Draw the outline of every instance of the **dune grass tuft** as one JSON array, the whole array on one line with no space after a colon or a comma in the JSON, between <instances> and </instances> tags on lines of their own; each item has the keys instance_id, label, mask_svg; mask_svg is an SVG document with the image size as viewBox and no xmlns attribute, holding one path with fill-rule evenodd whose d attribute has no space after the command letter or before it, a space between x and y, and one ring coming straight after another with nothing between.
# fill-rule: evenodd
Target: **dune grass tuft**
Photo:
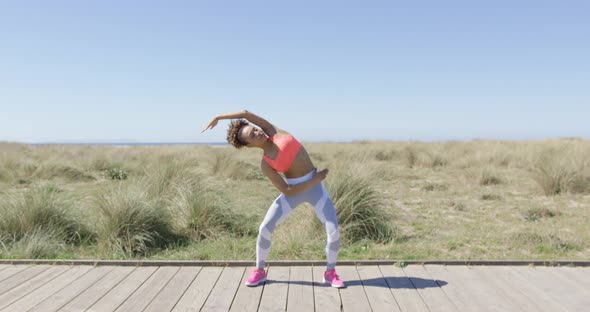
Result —
<instances>
[{"instance_id":1,"label":"dune grass tuft","mask_svg":"<svg viewBox=\"0 0 590 312\"><path fill-rule=\"evenodd\" d=\"M231 154L224 151L222 152L218 152L214 154L213 163L211 167L211 173L217 176L228 179L245 180L260 180L266 178L260 173L260 169L253 165L244 161L237 159Z\"/></svg>"},{"instance_id":2,"label":"dune grass tuft","mask_svg":"<svg viewBox=\"0 0 590 312\"><path fill-rule=\"evenodd\" d=\"M154 248L163 248L172 243L183 239L173 231L170 213L162 205L162 201L150 198L149 194L142 188L137 185L118 184L114 187L102 191L96 194L93 203L98 212L99 218L96 227L98 248L102 251L126 256L147 255Z\"/></svg>"},{"instance_id":3,"label":"dune grass tuft","mask_svg":"<svg viewBox=\"0 0 590 312\"><path fill-rule=\"evenodd\" d=\"M443 167L447 165L448 165L449 161L444 155L442 152L432 151L431 151L426 152L426 153L428 160L426 163L427 167L434 168Z\"/></svg>"},{"instance_id":4,"label":"dune grass tuft","mask_svg":"<svg viewBox=\"0 0 590 312\"><path fill-rule=\"evenodd\" d=\"M416 147L410 146L406 146L404 149L404 154L406 162L406 164L408 168L414 168L418 162L419 154L418 156L419 152Z\"/></svg>"},{"instance_id":5,"label":"dune grass tuft","mask_svg":"<svg viewBox=\"0 0 590 312\"><path fill-rule=\"evenodd\" d=\"M537 207L528 209L524 212L523 211L523 216L524 220L535 222L533 221L538 221L544 218L551 218L556 216L561 215L561 212L552 210L544 207Z\"/></svg>"},{"instance_id":6,"label":"dune grass tuft","mask_svg":"<svg viewBox=\"0 0 590 312\"><path fill-rule=\"evenodd\" d=\"M191 170L191 164L177 157L171 156L163 156L155 163L150 165L144 169L144 174L143 181L140 183L147 187L147 196L151 198L155 198L163 200L173 194L175 184L181 181L190 180L195 176Z\"/></svg>"},{"instance_id":7,"label":"dune grass tuft","mask_svg":"<svg viewBox=\"0 0 590 312\"><path fill-rule=\"evenodd\" d=\"M253 226L255 223L252 218L235 212L221 201L214 192L197 181L189 181L177 185L175 191L174 197L169 201L169 209L173 213L175 226L178 232L184 233L195 240L212 239L227 235L239 237L242 236L252 236L257 233L257 229Z\"/></svg>"},{"instance_id":8,"label":"dune grass tuft","mask_svg":"<svg viewBox=\"0 0 590 312\"><path fill-rule=\"evenodd\" d=\"M338 170L335 176L332 177L327 185L327 189L332 199L337 213L337 217L340 227L341 236L346 241L351 242L355 242L366 239L378 242L388 242L392 240L396 234L396 229L392 223L391 218L386 212L383 206L383 200L379 194L374 188L368 179L356 176L345 170ZM313 218L317 228L323 227L317 218Z\"/></svg>"},{"instance_id":9,"label":"dune grass tuft","mask_svg":"<svg viewBox=\"0 0 590 312\"><path fill-rule=\"evenodd\" d=\"M48 180L59 178L65 179L71 181L89 181L97 179L91 174L82 169L75 165L59 163L48 162L41 165L36 169L32 175L36 178Z\"/></svg>"},{"instance_id":10,"label":"dune grass tuft","mask_svg":"<svg viewBox=\"0 0 590 312\"><path fill-rule=\"evenodd\" d=\"M535 181L540 185L545 195L551 196L568 192L571 193L586 193L590 192L590 175L588 171L587 157L566 147L558 150L554 148L543 150L533 165L533 172Z\"/></svg>"},{"instance_id":11,"label":"dune grass tuft","mask_svg":"<svg viewBox=\"0 0 590 312\"><path fill-rule=\"evenodd\" d=\"M496 200L501 200L502 198L503 197L497 194L489 193L484 193L486 194L482 194L481 199L483 200L487 200L491 201Z\"/></svg>"},{"instance_id":12,"label":"dune grass tuft","mask_svg":"<svg viewBox=\"0 0 590 312\"><path fill-rule=\"evenodd\" d=\"M41 259L47 259L58 258L62 251L66 250L67 246L64 233L56 228L38 227L26 233L17 241L12 244L8 253L10 254L10 258Z\"/></svg>"},{"instance_id":13,"label":"dune grass tuft","mask_svg":"<svg viewBox=\"0 0 590 312\"><path fill-rule=\"evenodd\" d=\"M487 168L483 170L482 170L479 182L480 185L497 185L502 183L502 179L497 176L498 175L494 173L492 169Z\"/></svg>"},{"instance_id":14,"label":"dune grass tuft","mask_svg":"<svg viewBox=\"0 0 590 312\"><path fill-rule=\"evenodd\" d=\"M381 161L390 161L398 157L398 151L396 150L390 149L388 150L378 150L375 154L375 159Z\"/></svg>"},{"instance_id":15,"label":"dune grass tuft","mask_svg":"<svg viewBox=\"0 0 590 312\"><path fill-rule=\"evenodd\" d=\"M77 244L94 236L72 208L71 203L60 196L60 190L51 184L46 184L32 188L21 194L13 194L8 196L1 202L0 237L4 242L14 243L26 237L35 237L35 233L45 231L51 231L55 233L62 233L58 236L63 238L64 242L71 244Z\"/></svg>"},{"instance_id":16,"label":"dune grass tuft","mask_svg":"<svg viewBox=\"0 0 590 312\"><path fill-rule=\"evenodd\" d=\"M422 190L427 191L439 191L441 192L446 191L448 190L448 186L445 184L436 183L428 182L422 188Z\"/></svg>"}]
</instances>

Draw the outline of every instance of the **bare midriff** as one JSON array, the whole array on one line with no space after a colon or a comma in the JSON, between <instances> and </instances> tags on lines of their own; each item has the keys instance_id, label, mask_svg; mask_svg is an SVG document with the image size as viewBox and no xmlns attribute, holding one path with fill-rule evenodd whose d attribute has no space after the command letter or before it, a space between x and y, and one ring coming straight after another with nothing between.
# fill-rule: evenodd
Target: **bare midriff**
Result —
<instances>
[{"instance_id":1,"label":"bare midriff","mask_svg":"<svg viewBox=\"0 0 590 312\"><path fill-rule=\"evenodd\" d=\"M315 168L307 152L302 145L288 170L284 174L286 178L296 178L304 176Z\"/></svg>"}]
</instances>

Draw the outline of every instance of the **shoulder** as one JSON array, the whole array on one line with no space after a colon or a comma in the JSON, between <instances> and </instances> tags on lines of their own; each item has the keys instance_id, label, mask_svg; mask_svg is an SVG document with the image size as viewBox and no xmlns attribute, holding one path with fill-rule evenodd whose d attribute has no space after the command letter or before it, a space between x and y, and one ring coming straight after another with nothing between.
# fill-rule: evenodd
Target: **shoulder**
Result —
<instances>
[{"instance_id":1,"label":"shoulder","mask_svg":"<svg viewBox=\"0 0 590 312\"><path fill-rule=\"evenodd\" d=\"M293 136L289 132L283 129L276 128L277 132L273 135L271 136L274 137L280 137Z\"/></svg>"}]
</instances>

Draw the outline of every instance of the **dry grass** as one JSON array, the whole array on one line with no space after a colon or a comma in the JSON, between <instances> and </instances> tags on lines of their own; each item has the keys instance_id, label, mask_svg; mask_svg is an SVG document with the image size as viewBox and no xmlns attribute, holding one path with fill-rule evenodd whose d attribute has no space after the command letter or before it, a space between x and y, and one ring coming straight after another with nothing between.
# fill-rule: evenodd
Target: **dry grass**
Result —
<instances>
[{"instance_id":1,"label":"dry grass","mask_svg":"<svg viewBox=\"0 0 590 312\"><path fill-rule=\"evenodd\" d=\"M106 254L110 253L118 255L139 256L148 255L152 249L165 247L180 237L176 236L172 228L171 216L159 200L150 197L145 188L141 184L133 185L120 184L97 191L94 200L94 208L99 215L96 221L97 243L99 249Z\"/></svg>"},{"instance_id":2,"label":"dry grass","mask_svg":"<svg viewBox=\"0 0 590 312\"><path fill-rule=\"evenodd\" d=\"M555 195L567 192L572 193L586 193L590 192L590 165L588 155L586 151L570 145L560 148L554 147L542 150L534 162L534 177L543 190L546 195Z\"/></svg>"},{"instance_id":3,"label":"dry grass","mask_svg":"<svg viewBox=\"0 0 590 312\"><path fill-rule=\"evenodd\" d=\"M342 241L353 243L363 240L370 240L380 242L388 242L392 240L396 234L396 230L392 223L391 218L385 210L383 206L383 201L381 195L374 189L373 184L367 177L362 177L357 173L341 168L334 173L327 182L327 189L333 201L335 207L341 235ZM323 229L323 227L317 218L313 217L317 229Z\"/></svg>"},{"instance_id":4,"label":"dry grass","mask_svg":"<svg viewBox=\"0 0 590 312\"><path fill-rule=\"evenodd\" d=\"M590 255L590 237L585 220L590 219L590 141L563 139L557 140L515 142L479 140L467 142L404 142L304 143L317 167L331 170L326 182L337 208L342 211L365 202L369 212L352 212L350 216L362 215L372 221L356 228L364 230L345 233L339 259L588 259ZM257 229L277 191L259 171L261 151L202 146L96 147L48 145L38 147L4 142L0 147L1 258L109 258L144 257L162 259L254 259ZM325 235L319 235L313 208L302 204L274 233L270 259L323 259ZM341 215L341 229L353 229L359 220ZM369 227L392 229L380 232Z\"/></svg>"}]
</instances>

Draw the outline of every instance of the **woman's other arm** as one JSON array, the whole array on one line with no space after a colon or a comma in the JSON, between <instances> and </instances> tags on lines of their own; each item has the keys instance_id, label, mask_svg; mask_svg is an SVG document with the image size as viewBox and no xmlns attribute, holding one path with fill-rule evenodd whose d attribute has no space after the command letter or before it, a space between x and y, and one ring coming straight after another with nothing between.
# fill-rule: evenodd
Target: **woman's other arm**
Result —
<instances>
[{"instance_id":1,"label":"woman's other arm","mask_svg":"<svg viewBox=\"0 0 590 312\"><path fill-rule=\"evenodd\" d=\"M287 196L292 196L300 193L305 191L314 185L320 182L325 178L328 173L328 169L323 170L315 173L312 179L302 183L294 185L288 185L284 179L269 165L264 161L262 161L261 166L263 172L269 179L272 183L279 191Z\"/></svg>"}]
</instances>

